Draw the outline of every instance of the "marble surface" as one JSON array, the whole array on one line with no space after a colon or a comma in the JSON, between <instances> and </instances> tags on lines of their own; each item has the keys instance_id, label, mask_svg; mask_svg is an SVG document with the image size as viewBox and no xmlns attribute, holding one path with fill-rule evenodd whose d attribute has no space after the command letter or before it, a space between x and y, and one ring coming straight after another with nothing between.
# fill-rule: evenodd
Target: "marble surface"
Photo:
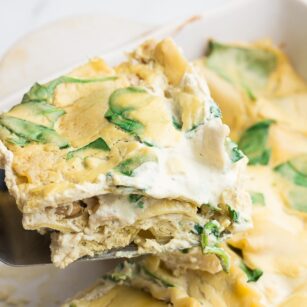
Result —
<instances>
[{"instance_id":1,"label":"marble surface","mask_svg":"<svg viewBox=\"0 0 307 307\"><path fill-rule=\"evenodd\" d=\"M156 0L131 0L127 1L123 0L0 0L0 58L8 48L25 34L53 21L70 16L98 14L120 17L151 25L163 24L178 17L188 16L194 14L210 9L218 7L233 0Z\"/></svg>"}]
</instances>

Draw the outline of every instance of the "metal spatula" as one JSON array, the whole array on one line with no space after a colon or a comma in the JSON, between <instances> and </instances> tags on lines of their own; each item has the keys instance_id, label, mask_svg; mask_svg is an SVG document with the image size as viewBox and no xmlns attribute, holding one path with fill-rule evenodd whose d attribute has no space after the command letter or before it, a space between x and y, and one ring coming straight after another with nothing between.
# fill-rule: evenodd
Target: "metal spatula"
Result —
<instances>
[{"instance_id":1,"label":"metal spatula","mask_svg":"<svg viewBox=\"0 0 307 307\"><path fill-rule=\"evenodd\" d=\"M22 221L22 214L18 209L13 198L7 193L3 178L3 171L0 174L0 253L0 261L8 265L15 266L20 266L42 264L47 264L51 263L50 254L50 238L49 234L41 235L35 231L31 231L23 229L21 219ZM106 253L100 254L94 257L84 257L78 261L87 261L112 259L117 258L116 252L120 251L127 252L132 255L136 253L136 246L132 244L125 248L118 250L112 250Z\"/></svg>"}]
</instances>

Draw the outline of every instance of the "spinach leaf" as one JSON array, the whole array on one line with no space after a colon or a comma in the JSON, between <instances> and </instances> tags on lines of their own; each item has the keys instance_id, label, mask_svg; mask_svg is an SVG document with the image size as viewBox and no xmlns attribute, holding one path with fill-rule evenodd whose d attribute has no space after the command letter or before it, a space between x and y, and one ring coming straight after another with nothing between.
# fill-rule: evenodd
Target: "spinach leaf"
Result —
<instances>
[{"instance_id":1,"label":"spinach leaf","mask_svg":"<svg viewBox=\"0 0 307 307\"><path fill-rule=\"evenodd\" d=\"M220 236L220 231L218 225L212 221L210 221L206 223L202 229L202 231L200 234L200 240L203 251L205 251L206 247L210 245L215 244ZM210 237L211 239L212 242L210 242ZM213 239L212 241L212 237L213 235Z\"/></svg>"},{"instance_id":2,"label":"spinach leaf","mask_svg":"<svg viewBox=\"0 0 307 307\"><path fill-rule=\"evenodd\" d=\"M175 286L171 283L158 276L150 271L145 267L144 266L140 266L141 269L143 273L149 277L153 282L163 287L167 288L171 287L173 287Z\"/></svg>"},{"instance_id":3,"label":"spinach leaf","mask_svg":"<svg viewBox=\"0 0 307 307\"><path fill-rule=\"evenodd\" d=\"M168 281L152 272L145 266L139 263L134 263L126 261L116 266L115 270L110 274L106 274L101 278L106 279L113 281L112 282L130 285L133 278L136 277L141 278L154 283L159 286L164 288L173 287L175 286Z\"/></svg>"},{"instance_id":4,"label":"spinach leaf","mask_svg":"<svg viewBox=\"0 0 307 307\"><path fill-rule=\"evenodd\" d=\"M289 162L293 168L294 169L298 172L305 176L307 176L307 154L302 154L290 160Z\"/></svg>"},{"instance_id":5,"label":"spinach leaf","mask_svg":"<svg viewBox=\"0 0 307 307\"><path fill-rule=\"evenodd\" d=\"M144 207L144 202L142 201L140 201L136 204L138 208L143 209Z\"/></svg>"},{"instance_id":6,"label":"spinach leaf","mask_svg":"<svg viewBox=\"0 0 307 307\"><path fill-rule=\"evenodd\" d=\"M294 186L289 192L288 199L290 206L294 209L298 211L307 213L307 188L299 186Z\"/></svg>"},{"instance_id":7,"label":"spinach leaf","mask_svg":"<svg viewBox=\"0 0 307 307\"><path fill-rule=\"evenodd\" d=\"M252 203L254 205L266 206L265 205L265 199L263 193L257 192L250 192Z\"/></svg>"},{"instance_id":8,"label":"spinach leaf","mask_svg":"<svg viewBox=\"0 0 307 307\"><path fill-rule=\"evenodd\" d=\"M258 281L259 278L263 275L263 271L257 268L256 269L252 269L246 265L242 260L239 267L243 270L247 277L247 282L254 282Z\"/></svg>"},{"instance_id":9,"label":"spinach leaf","mask_svg":"<svg viewBox=\"0 0 307 307\"><path fill-rule=\"evenodd\" d=\"M128 198L130 203L136 203L136 206L139 208L144 208L144 202L143 200L144 196L139 194L129 194Z\"/></svg>"},{"instance_id":10,"label":"spinach leaf","mask_svg":"<svg viewBox=\"0 0 307 307\"><path fill-rule=\"evenodd\" d=\"M217 238L221 237L220 236L220 233L219 226L215 223L212 221L208 221L210 222L207 222L203 228L203 232L205 232L209 235L212 234Z\"/></svg>"},{"instance_id":11,"label":"spinach leaf","mask_svg":"<svg viewBox=\"0 0 307 307\"><path fill-rule=\"evenodd\" d=\"M267 165L270 159L271 151L267 146L268 136L270 126L275 122L272 120L265 120L260 122L259 122L247 129L242 135L239 141L238 145L241 150L246 154L249 159L249 165L254 165L258 164L263 165Z\"/></svg>"},{"instance_id":12,"label":"spinach leaf","mask_svg":"<svg viewBox=\"0 0 307 307\"><path fill-rule=\"evenodd\" d=\"M207 246L204 250L205 253L212 253L216 255L220 260L222 267L225 272L229 272L230 266L230 258L229 256L224 249L216 246Z\"/></svg>"},{"instance_id":13,"label":"spinach leaf","mask_svg":"<svg viewBox=\"0 0 307 307\"><path fill-rule=\"evenodd\" d=\"M1 125L0 126L0 139L3 140L7 141L9 143L17 145L22 147L29 143L29 142L30 141L25 138L14 133L6 128L5 126Z\"/></svg>"},{"instance_id":14,"label":"spinach leaf","mask_svg":"<svg viewBox=\"0 0 307 307\"><path fill-rule=\"evenodd\" d=\"M229 139L231 138L227 138L226 141L226 150L227 150L231 160L234 163L242 159L244 156L243 152L239 149L237 144L234 142Z\"/></svg>"},{"instance_id":15,"label":"spinach leaf","mask_svg":"<svg viewBox=\"0 0 307 307\"><path fill-rule=\"evenodd\" d=\"M104 151L110 151L110 149L106 142L105 142L103 138L99 137L101 138L98 138L92 142L82 147L75 150L71 151L68 152L66 158L67 160L71 159L78 154L81 153L85 152L88 149L94 149Z\"/></svg>"},{"instance_id":16,"label":"spinach leaf","mask_svg":"<svg viewBox=\"0 0 307 307\"><path fill-rule=\"evenodd\" d=\"M144 163L152 161L157 161L157 159L154 155L150 154L138 154L121 162L114 168L117 171L127 176L133 176L134 174L134 170L140 166Z\"/></svg>"},{"instance_id":17,"label":"spinach leaf","mask_svg":"<svg viewBox=\"0 0 307 307\"><path fill-rule=\"evenodd\" d=\"M259 269L252 269L245 264L243 260L241 260L239 267L244 271L248 279L247 282L255 282L263 275L263 271L262 271ZM243 254L241 249L228 244L228 247L241 258L243 259Z\"/></svg>"},{"instance_id":18,"label":"spinach leaf","mask_svg":"<svg viewBox=\"0 0 307 307\"><path fill-rule=\"evenodd\" d=\"M13 113L10 115L18 117L19 114L25 114L30 117L33 117L37 123L52 129L58 118L65 114L64 110L53 105L52 106L52 101L56 87L63 83L78 83L82 84L115 80L117 77L109 77L89 79L80 79L72 77L66 76L62 76L54 80L53 80L46 84L35 83L26 94L24 94L23 98L20 104L12 108L10 112Z\"/></svg>"},{"instance_id":19,"label":"spinach leaf","mask_svg":"<svg viewBox=\"0 0 307 307\"><path fill-rule=\"evenodd\" d=\"M195 224L194 226L194 230L195 230L197 234L201 235L203 232L203 227L198 224Z\"/></svg>"},{"instance_id":20,"label":"spinach leaf","mask_svg":"<svg viewBox=\"0 0 307 307\"><path fill-rule=\"evenodd\" d=\"M116 125L127 132L133 135L137 135L137 132L143 129L145 127L139 122L125 117L123 113L121 114L115 113L111 110L108 110L105 114L105 118L109 121Z\"/></svg>"},{"instance_id":21,"label":"spinach leaf","mask_svg":"<svg viewBox=\"0 0 307 307\"><path fill-rule=\"evenodd\" d=\"M138 270L138 264L129 262L130 261L126 261L119 263L114 269L112 273L104 274L102 277L102 279L111 281L115 283L121 283L128 284L132 281L131 280L136 274Z\"/></svg>"},{"instance_id":22,"label":"spinach leaf","mask_svg":"<svg viewBox=\"0 0 307 307\"><path fill-rule=\"evenodd\" d=\"M231 153L231 159L233 163L234 161L234 163L242 159L245 156L241 153L243 152L239 150L238 147L233 147Z\"/></svg>"},{"instance_id":23,"label":"spinach leaf","mask_svg":"<svg viewBox=\"0 0 307 307\"><path fill-rule=\"evenodd\" d=\"M216 118L221 118L222 116L222 114L220 109L215 103L211 106L210 107L210 113Z\"/></svg>"},{"instance_id":24,"label":"spinach leaf","mask_svg":"<svg viewBox=\"0 0 307 307\"><path fill-rule=\"evenodd\" d=\"M195 224L194 227L196 234L200 235L200 237L201 245L203 249L210 243L209 240L210 239L209 236L213 236L214 241L215 243L220 236L220 231L219 227L216 222L212 221L208 221L203 227L198 224Z\"/></svg>"},{"instance_id":25,"label":"spinach leaf","mask_svg":"<svg viewBox=\"0 0 307 307\"><path fill-rule=\"evenodd\" d=\"M239 213L230 206L228 206L228 211L231 219L234 223L238 223L239 221Z\"/></svg>"},{"instance_id":26,"label":"spinach leaf","mask_svg":"<svg viewBox=\"0 0 307 307\"><path fill-rule=\"evenodd\" d=\"M135 136L139 136L143 129L144 129L144 125L138 121L134 120L135 119L130 118L130 112L135 109L131 106L123 107L121 103L122 98L123 99L130 94L134 95L134 99L139 99L138 95L148 93L144 89L135 87L128 87L126 88L118 89L113 92L109 99L109 108L105 114L105 118L110 122L111 122L127 132Z\"/></svg>"},{"instance_id":27,"label":"spinach leaf","mask_svg":"<svg viewBox=\"0 0 307 307\"><path fill-rule=\"evenodd\" d=\"M128 196L130 202L137 202L144 197L142 196L144 195L136 194L130 194L129 197Z\"/></svg>"},{"instance_id":28,"label":"spinach leaf","mask_svg":"<svg viewBox=\"0 0 307 307\"><path fill-rule=\"evenodd\" d=\"M81 79L73 77L67 76L62 76L53 80L46 84L35 83L30 89L23 97L21 103L25 103L34 102L38 103L43 102L51 103L55 90L57 86L63 83L77 83L84 84L89 83L109 81L116 80L117 78L116 76L88 79Z\"/></svg>"},{"instance_id":29,"label":"spinach leaf","mask_svg":"<svg viewBox=\"0 0 307 307\"><path fill-rule=\"evenodd\" d=\"M222 266L224 271L228 272L230 267L230 260L229 256L225 251L224 249L217 246L217 243L221 235L219 227L214 221L209 221L202 227L198 224L197 224L193 227L200 236L200 241L202 250L204 254L208 253L212 253L216 255L220 260Z\"/></svg>"},{"instance_id":30,"label":"spinach leaf","mask_svg":"<svg viewBox=\"0 0 307 307\"><path fill-rule=\"evenodd\" d=\"M9 115L17 117L21 117L25 115L31 119L33 118L36 123L45 126L49 128L53 128L55 123L58 119L60 117L66 113L63 109L55 107L55 106L43 101L39 103L31 101L30 102L18 104L9 111ZM28 118L23 118L26 119Z\"/></svg>"},{"instance_id":31,"label":"spinach leaf","mask_svg":"<svg viewBox=\"0 0 307 307\"><path fill-rule=\"evenodd\" d=\"M307 187L307 155L303 154L305 155L301 155L275 167L274 170L276 172L290 181L299 186Z\"/></svg>"},{"instance_id":32,"label":"spinach leaf","mask_svg":"<svg viewBox=\"0 0 307 307\"><path fill-rule=\"evenodd\" d=\"M289 182L288 203L292 208L301 212L307 212L307 154L302 154L290 160L275 167L274 171L283 177Z\"/></svg>"},{"instance_id":33,"label":"spinach leaf","mask_svg":"<svg viewBox=\"0 0 307 307\"><path fill-rule=\"evenodd\" d=\"M256 94L264 90L268 82L270 76L277 66L277 58L275 54L269 50L252 47L243 47L230 44L224 44L211 40L209 42L206 63L207 67L212 70L228 82L240 88L245 92L248 97L252 100L256 100Z\"/></svg>"},{"instance_id":34,"label":"spinach leaf","mask_svg":"<svg viewBox=\"0 0 307 307\"><path fill-rule=\"evenodd\" d=\"M181 123L181 120L178 119L174 116L172 116L172 121L173 125L177 130L181 130L183 125L182 121Z\"/></svg>"},{"instance_id":35,"label":"spinach leaf","mask_svg":"<svg viewBox=\"0 0 307 307\"><path fill-rule=\"evenodd\" d=\"M44 144L51 143L55 144L61 148L65 148L69 146L68 142L65 138L61 136L54 130L41 125L38 125L28 121L10 116L4 115L4 114L0 116L0 125L5 127L9 131L15 135L19 136L18 141L20 141L18 145L26 144L32 142L36 142ZM13 137L8 139L8 141L16 141L16 138Z\"/></svg>"}]
</instances>

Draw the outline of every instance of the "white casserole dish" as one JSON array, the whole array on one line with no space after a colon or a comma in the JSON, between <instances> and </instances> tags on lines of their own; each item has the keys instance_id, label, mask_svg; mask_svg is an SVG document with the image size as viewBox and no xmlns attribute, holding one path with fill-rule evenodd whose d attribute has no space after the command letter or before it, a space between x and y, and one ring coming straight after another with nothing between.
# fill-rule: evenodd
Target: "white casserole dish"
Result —
<instances>
[{"instance_id":1,"label":"white casserole dish","mask_svg":"<svg viewBox=\"0 0 307 307\"><path fill-rule=\"evenodd\" d=\"M165 26L140 38L140 39L102 56L110 64L115 64L124 59L124 52L131 50L145 39L150 38L160 38L168 36L173 37L178 45L182 48L189 59L194 59L204 54L207 40L213 38L223 41L251 41L262 38L271 38L273 42L283 48L300 74L307 80L307 32L307 2L303 0L236 0L221 8ZM112 266L110 262L96 262L94 263L77 263L62 271L49 266L30 268L10 268L0 265L0 306L1 304L1 290L10 285L16 289L12 297L24 299L30 302L28 306L35 306L41 303L47 306L54 306L100 276L104 272L110 270ZM22 96L28 89L22 89L17 93L2 100L0 105L2 110L8 109L21 100ZM70 70L73 67L69 67L64 71L60 72L55 76L48 76L40 82L47 81Z\"/></svg>"}]
</instances>

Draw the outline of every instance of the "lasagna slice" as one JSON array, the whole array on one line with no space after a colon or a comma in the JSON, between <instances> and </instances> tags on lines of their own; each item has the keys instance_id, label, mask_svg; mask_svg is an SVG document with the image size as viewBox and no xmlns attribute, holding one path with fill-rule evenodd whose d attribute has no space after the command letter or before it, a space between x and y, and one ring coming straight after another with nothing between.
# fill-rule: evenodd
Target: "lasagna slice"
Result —
<instances>
[{"instance_id":1,"label":"lasagna slice","mask_svg":"<svg viewBox=\"0 0 307 307\"><path fill-rule=\"evenodd\" d=\"M166 39L160 42L148 41L130 54L127 61L113 68L109 67L100 59L95 59L66 75L53 80L46 84L35 84L23 97L22 101L7 112L0 115L1 163L6 173L6 183L24 216L23 221L25 229L35 229L41 232L52 230L52 259L57 266L63 267L80 257L125 246L132 242L137 245L139 253L151 252L159 253L198 245L215 244L217 235L211 236L211 231L218 235L220 239L249 224L250 206L249 198L242 187L242 173L248 160L228 136L229 128L222 123L220 110L211 97L205 81L185 58L172 40ZM202 238L207 230L208 240Z\"/></svg>"},{"instance_id":2,"label":"lasagna slice","mask_svg":"<svg viewBox=\"0 0 307 307\"><path fill-rule=\"evenodd\" d=\"M180 274L176 274L168 268L168 262L162 260L155 256L150 256L138 262L124 262L119 264L113 272L105 275L91 288L82 292L66 302L62 307L89 307L93 306L110 307L126 306L127 302L134 306L172 306L176 307L185 306L197 307L204 306L262 306L261 301L262 297L252 283L247 283L247 275L240 267L240 258L230 251L232 262L230 272L216 272L216 274L212 274L208 272L199 270L188 270ZM180 256L175 259L180 262Z\"/></svg>"}]
</instances>

